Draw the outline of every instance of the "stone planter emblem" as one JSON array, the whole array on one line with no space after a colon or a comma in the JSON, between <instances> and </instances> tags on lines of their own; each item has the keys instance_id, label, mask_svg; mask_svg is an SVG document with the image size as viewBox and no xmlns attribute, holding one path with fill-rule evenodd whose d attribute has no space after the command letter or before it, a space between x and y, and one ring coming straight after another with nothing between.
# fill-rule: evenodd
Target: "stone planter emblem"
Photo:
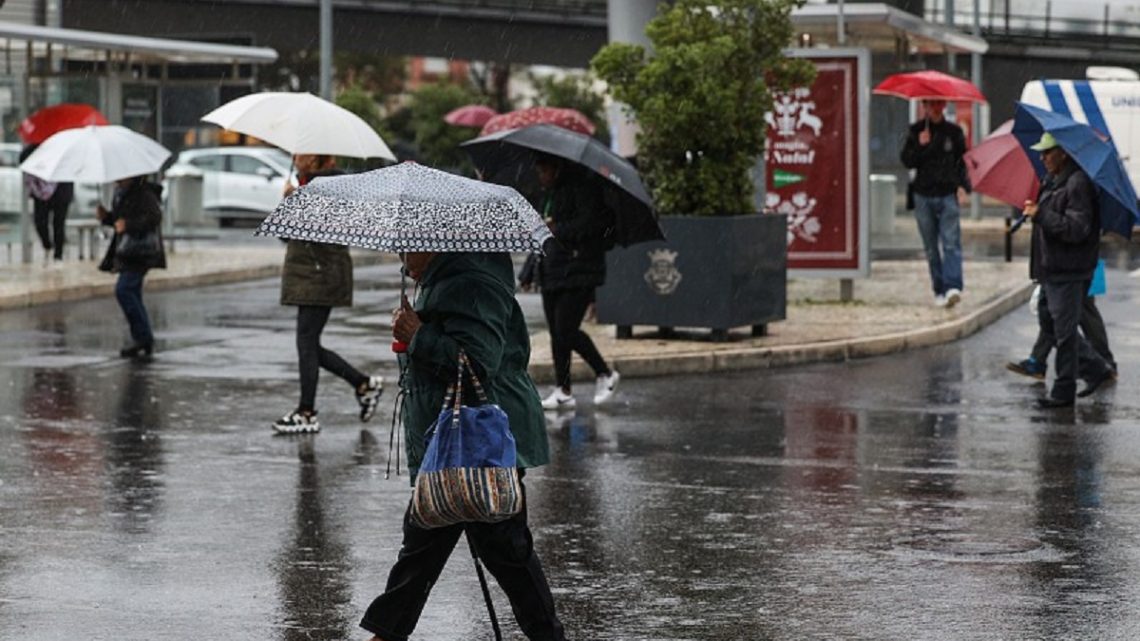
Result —
<instances>
[{"instance_id":1,"label":"stone planter emblem","mask_svg":"<svg viewBox=\"0 0 1140 641\"><path fill-rule=\"evenodd\" d=\"M662 296L671 295L677 288L682 279L682 275L675 265L678 252L662 248L647 252L650 262L650 266L644 277L651 290Z\"/></svg>"}]
</instances>

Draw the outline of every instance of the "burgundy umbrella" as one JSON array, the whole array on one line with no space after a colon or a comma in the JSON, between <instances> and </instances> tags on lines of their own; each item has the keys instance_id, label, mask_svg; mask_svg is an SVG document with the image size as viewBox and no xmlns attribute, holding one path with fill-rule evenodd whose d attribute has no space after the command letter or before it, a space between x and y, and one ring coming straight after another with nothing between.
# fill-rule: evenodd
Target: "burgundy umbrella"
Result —
<instances>
[{"instance_id":1,"label":"burgundy umbrella","mask_svg":"<svg viewBox=\"0 0 1140 641\"><path fill-rule=\"evenodd\" d=\"M540 124L549 124L587 135L592 135L596 128L587 117L577 110L567 108L545 107L532 107L525 109L517 110L496 116L485 124L480 132L481 137L500 131L523 128L528 126Z\"/></svg>"},{"instance_id":2,"label":"burgundy umbrella","mask_svg":"<svg viewBox=\"0 0 1140 641\"><path fill-rule=\"evenodd\" d=\"M477 128L481 128L490 120L499 114L493 109L485 105L471 104L457 108L451 111L444 116L445 122L454 126Z\"/></svg>"},{"instance_id":3,"label":"burgundy umbrella","mask_svg":"<svg viewBox=\"0 0 1140 641\"><path fill-rule=\"evenodd\" d=\"M1040 182L1032 163L1018 140L1012 133L1013 121L1009 120L963 156L973 189L1019 209L1023 208L1025 201L1036 201Z\"/></svg>"}]
</instances>

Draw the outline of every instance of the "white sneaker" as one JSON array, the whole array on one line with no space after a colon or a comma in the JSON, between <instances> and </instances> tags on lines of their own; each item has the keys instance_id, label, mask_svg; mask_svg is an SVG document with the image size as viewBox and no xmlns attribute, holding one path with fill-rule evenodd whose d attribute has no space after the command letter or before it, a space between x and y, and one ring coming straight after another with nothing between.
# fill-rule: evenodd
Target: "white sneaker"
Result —
<instances>
[{"instance_id":1,"label":"white sneaker","mask_svg":"<svg viewBox=\"0 0 1140 641\"><path fill-rule=\"evenodd\" d=\"M360 421L365 422L370 420L375 412L383 391L383 379L379 376L370 376L363 391L360 389L356 389L356 397L360 406Z\"/></svg>"},{"instance_id":2,"label":"white sneaker","mask_svg":"<svg viewBox=\"0 0 1140 641\"><path fill-rule=\"evenodd\" d=\"M947 308L947 297L941 294L939 294L934 296L934 306L940 308Z\"/></svg>"},{"instance_id":3,"label":"white sneaker","mask_svg":"<svg viewBox=\"0 0 1140 641\"><path fill-rule=\"evenodd\" d=\"M274 422L272 427L277 434L291 434L314 433L319 432L320 425L316 417L316 412L309 414L294 410Z\"/></svg>"},{"instance_id":4,"label":"white sneaker","mask_svg":"<svg viewBox=\"0 0 1140 641\"><path fill-rule=\"evenodd\" d=\"M960 302L962 293L958 288L952 288L947 291L945 306L949 308L954 306Z\"/></svg>"},{"instance_id":5,"label":"white sneaker","mask_svg":"<svg viewBox=\"0 0 1140 641\"><path fill-rule=\"evenodd\" d=\"M556 388L551 394L542 401L542 406L544 410L555 411L568 410L576 407L576 399L570 394L563 392L561 388Z\"/></svg>"},{"instance_id":6,"label":"white sneaker","mask_svg":"<svg viewBox=\"0 0 1140 641\"><path fill-rule=\"evenodd\" d=\"M602 405L611 400L616 390L617 385L620 380L620 374L616 371L611 371L610 375L603 375L596 378L596 388L594 398L595 405Z\"/></svg>"}]
</instances>

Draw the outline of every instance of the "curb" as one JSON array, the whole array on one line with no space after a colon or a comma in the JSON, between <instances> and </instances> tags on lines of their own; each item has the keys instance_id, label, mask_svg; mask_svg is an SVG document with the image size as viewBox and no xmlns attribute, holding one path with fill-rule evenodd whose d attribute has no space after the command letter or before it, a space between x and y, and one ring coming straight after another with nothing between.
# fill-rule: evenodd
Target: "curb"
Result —
<instances>
[{"instance_id":1,"label":"curb","mask_svg":"<svg viewBox=\"0 0 1140 641\"><path fill-rule=\"evenodd\" d=\"M273 264L230 270L180 275L155 274L145 280L144 291L164 291L184 288L233 283L241 281L273 277L281 273L281 264ZM95 284L84 283L47 289L0 297L0 310L31 307L46 304L83 300L92 298L113 296L115 286L115 276L108 273L106 283Z\"/></svg>"},{"instance_id":2,"label":"curb","mask_svg":"<svg viewBox=\"0 0 1140 641\"><path fill-rule=\"evenodd\" d=\"M879 356L949 343L966 337L991 324L1029 300L1034 286L1031 280L1023 285L1008 291L974 312L960 318L930 327L863 338L767 347L750 347L698 353L617 357L610 359L614 369L620 371L623 378L641 378L783 367L822 362L834 362ZM549 362L532 362L528 371L537 384L551 384L554 380L553 364ZM584 363L575 362L572 371L573 380L592 381L592 373Z\"/></svg>"}]
</instances>

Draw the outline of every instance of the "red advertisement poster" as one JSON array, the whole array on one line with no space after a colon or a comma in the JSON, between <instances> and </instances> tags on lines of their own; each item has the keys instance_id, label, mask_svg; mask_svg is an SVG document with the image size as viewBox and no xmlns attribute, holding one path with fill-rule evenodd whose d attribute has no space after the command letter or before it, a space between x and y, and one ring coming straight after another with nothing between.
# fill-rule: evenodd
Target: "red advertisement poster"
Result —
<instances>
[{"instance_id":1,"label":"red advertisement poster","mask_svg":"<svg viewBox=\"0 0 1140 641\"><path fill-rule=\"evenodd\" d=\"M852 56L810 57L818 72L814 84L776 95L773 111L768 117L769 124L766 153L766 211L787 214L788 269L842 271L861 269L861 226L869 223L862 216L863 189L861 179L865 155L860 154L861 137L859 107L859 58Z\"/></svg>"}]
</instances>

